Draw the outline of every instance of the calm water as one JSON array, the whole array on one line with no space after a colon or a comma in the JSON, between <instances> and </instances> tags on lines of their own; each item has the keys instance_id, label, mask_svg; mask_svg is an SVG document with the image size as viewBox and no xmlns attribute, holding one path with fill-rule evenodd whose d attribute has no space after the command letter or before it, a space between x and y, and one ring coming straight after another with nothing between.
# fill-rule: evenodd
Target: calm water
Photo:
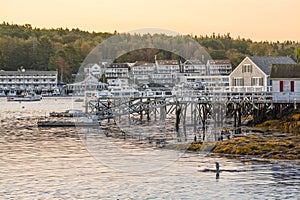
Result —
<instances>
[{"instance_id":1,"label":"calm water","mask_svg":"<svg viewBox=\"0 0 300 200\"><path fill-rule=\"evenodd\" d=\"M300 161L283 161L270 163L251 161L242 161L209 156L203 153L183 153L178 151L162 149L137 144L131 141L105 137L94 131L81 132L78 135L78 130L70 128L37 129L36 124L39 116L48 115L50 111L62 111L73 107L80 108L80 104L73 103L73 99L52 98L44 99L39 102L8 102L2 97L0 103L1 122L0 139L0 199L149 199L299 199L300 193ZM229 170L221 173L218 180L214 172L203 172L202 169L214 169L216 161L220 163L222 169Z\"/></svg>"}]
</instances>

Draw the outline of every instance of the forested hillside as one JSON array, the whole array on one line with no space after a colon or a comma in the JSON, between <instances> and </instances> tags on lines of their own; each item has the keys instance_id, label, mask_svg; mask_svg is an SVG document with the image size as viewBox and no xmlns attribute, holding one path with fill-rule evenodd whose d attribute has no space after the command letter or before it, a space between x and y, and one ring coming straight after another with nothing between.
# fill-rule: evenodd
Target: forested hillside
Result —
<instances>
[{"instance_id":1,"label":"forested hillside","mask_svg":"<svg viewBox=\"0 0 300 200\"><path fill-rule=\"evenodd\" d=\"M22 25L11 25L7 23L2 23L0 26L0 69L7 70L16 70L21 66L27 69L44 70L54 70L64 67L64 73L69 75L77 72L80 65L86 56L95 46L111 36L113 34L107 33L91 33L77 29L72 29L72 30L60 28L56 29L45 29L33 28L30 24Z\"/></svg>"},{"instance_id":2,"label":"forested hillside","mask_svg":"<svg viewBox=\"0 0 300 200\"><path fill-rule=\"evenodd\" d=\"M117 33L99 33L83 31L78 29L72 29L70 30L66 28L48 29L33 28L30 24L20 25L10 24L3 22L0 26L0 69L5 70L16 70L22 66L27 69L44 70L54 70L63 68L62 72L66 75L66 79L70 78L70 73L76 73L84 59L93 48L106 39ZM247 55L272 56L289 56L298 62L300 55L300 44L294 41L276 42L254 42L249 39L237 38L232 38L229 33L224 35L200 36L188 36L194 39L200 44L205 47L213 59L230 59L234 67ZM153 61L155 54L161 59L169 59L174 58L174 54L155 49L145 49L138 51L128 53L118 59L119 62L132 62L139 60ZM136 36L140 37L143 43L143 36Z\"/></svg>"}]
</instances>

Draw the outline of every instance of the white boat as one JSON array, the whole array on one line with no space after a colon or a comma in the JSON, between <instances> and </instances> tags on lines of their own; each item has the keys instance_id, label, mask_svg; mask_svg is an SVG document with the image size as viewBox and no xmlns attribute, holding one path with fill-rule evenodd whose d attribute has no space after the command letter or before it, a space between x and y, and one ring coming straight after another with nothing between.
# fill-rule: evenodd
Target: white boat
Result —
<instances>
[{"instance_id":1,"label":"white boat","mask_svg":"<svg viewBox=\"0 0 300 200\"><path fill-rule=\"evenodd\" d=\"M40 101L42 98L42 96L40 95L35 94L37 93L31 92L24 92L20 95L8 95L7 97L7 101Z\"/></svg>"},{"instance_id":2,"label":"white boat","mask_svg":"<svg viewBox=\"0 0 300 200\"><path fill-rule=\"evenodd\" d=\"M52 96L59 96L61 94L58 88L55 88L53 91Z\"/></svg>"},{"instance_id":3,"label":"white boat","mask_svg":"<svg viewBox=\"0 0 300 200\"><path fill-rule=\"evenodd\" d=\"M55 87L56 88L43 88L41 92L42 97L57 96L61 95L60 94L59 89Z\"/></svg>"},{"instance_id":4,"label":"white boat","mask_svg":"<svg viewBox=\"0 0 300 200\"><path fill-rule=\"evenodd\" d=\"M125 86L120 87L116 86L115 87L111 87L110 90L110 94L111 92L112 97L138 97L140 96L140 92L136 89L131 87Z\"/></svg>"}]
</instances>

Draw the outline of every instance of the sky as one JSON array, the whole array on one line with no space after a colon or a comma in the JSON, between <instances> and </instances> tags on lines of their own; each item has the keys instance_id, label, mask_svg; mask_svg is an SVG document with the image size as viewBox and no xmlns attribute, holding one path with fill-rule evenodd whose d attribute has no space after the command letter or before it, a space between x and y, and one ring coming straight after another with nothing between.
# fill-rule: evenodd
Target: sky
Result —
<instances>
[{"instance_id":1,"label":"sky","mask_svg":"<svg viewBox=\"0 0 300 200\"><path fill-rule=\"evenodd\" d=\"M99 32L128 32L136 29L149 28L156 28L165 29L184 34L202 35L222 34L230 33L234 37L250 38L255 41L280 41L289 40L300 41L300 0L205 0L110 0L0 0L0 20L3 21L16 24L30 24L34 27L43 28L78 28L83 30Z\"/></svg>"}]
</instances>

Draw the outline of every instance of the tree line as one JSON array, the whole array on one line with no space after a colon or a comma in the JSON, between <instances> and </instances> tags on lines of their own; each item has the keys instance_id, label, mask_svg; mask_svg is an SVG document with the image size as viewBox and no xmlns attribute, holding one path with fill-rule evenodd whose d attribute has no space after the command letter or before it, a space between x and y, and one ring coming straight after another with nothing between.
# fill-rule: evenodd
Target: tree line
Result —
<instances>
[{"instance_id":1,"label":"tree line","mask_svg":"<svg viewBox=\"0 0 300 200\"><path fill-rule=\"evenodd\" d=\"M118 34L117 32L112 33L102 32L88 32L77 29L59 28L55 29L33 28L30 24L20 25L3 22L0 26L0 70L18 70L22 65L25 69L44 70L58 70L59 74L63 74L64 80L67 82L72 80L71 74L76 73L82 64L84 64L85 59L89 53L89 61L93 61L97 62L100 53L109 55L111 51L121 52L120 56L114 60L117 62L134 62L140 60L154 62L154 54L159 59L182 59L176 53L154 48L146 48L129 52L121 53L124 48L131 42L133 47L137 41L141 44L149 42L153 38L137 34L134 36L135 40L130 39L126 33L121 38L128 41L109 48L105 48L106 52L90 53L98 44ZM213 59L229 59L232 63L235 68L246 55L259 56L288 56L298 62L300 59L300 43L295 41L273 42L266 41L256 42L249 39L241 38L232 38L229 33L223 35L215 34L208 36L187 35L192 39L204 47ZM155 34L154 38L170 48L174 46L174 40L163 34ZM173 36L180 38L175 42L187 42L179 36Z\"/></svg>"},{"instance_id":2,"label":"tree line","mask_svg":"<svg viewBox=\"0 0 300 200\"><path fill-rule=\"evenodd\" d=\"M29 24L22 25L10 24L3 22L0 26L0 69L5 70L18 70L22 65L25 69L44 70L59 70L59 72L64 74L65 81L69 81L71 78L71 74L77 72L82 62L86 56L95 46L111 36L111 33L91 33L77 29L57 28L58 29L46 29L34 28Z\"/></svg>"}]
</instances>

